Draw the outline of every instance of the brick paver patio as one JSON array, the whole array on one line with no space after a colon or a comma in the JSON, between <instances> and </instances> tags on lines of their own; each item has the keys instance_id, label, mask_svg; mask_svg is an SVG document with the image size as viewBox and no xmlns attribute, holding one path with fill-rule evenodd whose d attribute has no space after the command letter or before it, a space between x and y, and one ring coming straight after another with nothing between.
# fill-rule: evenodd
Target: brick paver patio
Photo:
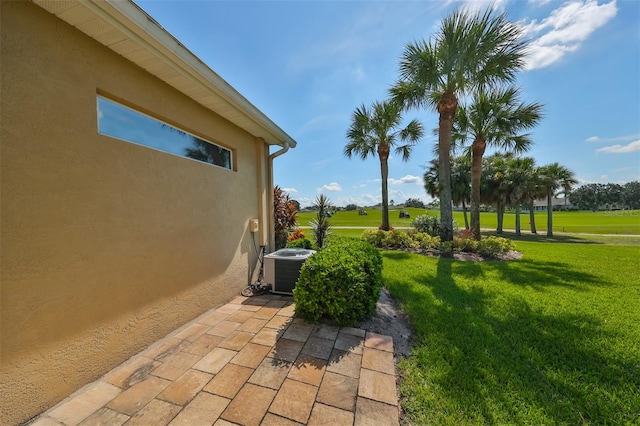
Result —
<instances>
[{"instance_id":1,"label":"brick paver patio","mask_svg":"<svg viewBox=\"0 0 640 426\"><path fill-rule=\"evenodd\" d=\"M354 328L342 328L326 325L311 325L293 316L294 306L291 297L267 295L251 298L238 297L226 305L210 311L145 350L36 418L31 426L66 425L171 425L319 425L398 425L398 407L392 338Z\"/></svg>"}]
</instances>

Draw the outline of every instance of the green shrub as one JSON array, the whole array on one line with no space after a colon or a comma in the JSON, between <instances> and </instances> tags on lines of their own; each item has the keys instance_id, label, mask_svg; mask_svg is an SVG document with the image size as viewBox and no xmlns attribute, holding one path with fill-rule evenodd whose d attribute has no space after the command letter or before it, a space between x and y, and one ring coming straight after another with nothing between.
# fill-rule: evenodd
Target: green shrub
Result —
<instances>
[{"instance_id":1,"label":"green shrub","mask_svg":"<svg viewBox=\"0 0 640 426\"><path fill-rule=\"evenodd\" d=\"M371 244L376 247L382 247L386 237L386 231L379 229L366 229L363 233L361 239Z\"/></svg>"},{"instance_id":2,"label":"green shrub","mask_svg":"<svg viewBox=\"0 0 640 426\"><path fill-rule=\"evenodd\" d=\"M455 251L470 252L477 252L478 248L478 241L473 239L473 234L469 229L464 229L459 232L454 238L453 246Z\"/></svg>"},{"instance_id":3,"label":"green shrub","mask_svg":"<svg viewBox=\"0 0 640 426\"><path fill-rule=\"evenodd\" d=\"M382 257L376 248L364 241L352 239L331 237L326 242L324 248L306 260L301 269L299 279L293 291L296 315L314 323L324 316L331 318L340 326L350 326L355 325L370 316L375 310L382 284Z\"/></svg>"},{"instance_id":4,"label":"green shrub","mask_svg":"<svg viewBox=\"0 0 640 426\"><path fill-rule=\"evenodd\" d=\"M400 230L390 231L372 230L365 230L361 239L377 247L390 249L439 250L450 255L453 251L478 253L483 256L488 257L498 257L498 255L506 253L511 250L515 250L515 245L511 240L500 237L496 237L492 236L484 238L480 241L475 241L468 232L462 232L454 238L453 242L441 242L440 236L431 236L430 234L413 230Z\"/></svg>"},{"instance_id":5,"label":"green shrub","mask_svg":"<svg viewBox=\"0 0 640 426\"><path fill-rule=\"evenodd\" d=\"M488 236L490 237L482 238L478 243L477 251L482 255L489 257L495 257L499 254L502 254L515 249L514 243L510 240L505 238L500 237Z\"/></svg>"},{"instance_id":6,"label":"green shrub","mask_svg":"<svg viewBox=\"0 0 640 426\"><path fill-rule=\"evenodd\" d=\"M440 220L435 216L426 214L417 216L411 221L411 225L419 232L428 234L431 236L439 236L440 232Z\"/></svg>"},{"instance_id":7,"label":"green shrub","mask_svg":"<svg viewBox=\"0 0 640 426\"><path fill-rule=\"evenodd\" d=\"M434 237L440 235L441 231L440 221L438 217L433 215L427 214L423 214L415 217L411 222L411 226L419 232L426 233ZM459 226L455 220L453 220L453 229L454 233L458 232Z\"/></svg>"},{"instance_id":8,"label":"green shrub","mask_svg":"<svg viewBox=\"0 0 640 426\"><path fill-rule=\"evenodd\" d=\"M432 236L427 233L417 232L413 235L413 239L417 242L419 248L424 250L435 249L439 249L441 240L439 236Z\"/></svg>"},{"instance_id":9,"label":"green shrub","mask_svg":"<svg viewBox=\"0 0 640 426\"><path fill-rule=\"evenodd\" d=\"M311 249L312 245L311 241L305 238L301 238L293 240L287 242L286 247L287 248L296 248Z\"/></svg>"},{"instance_id":10,"label":"green shrub","mask_svg":"<svg viewBox=\"0 0 640 426\"><path fill-rule=\"evenodd\" d=\"M404 230L395 230L391 231L385 232L385 238L383 242L384 246L388 248L418 248L418 244L414 242L411 235Z\"/></svg>"}]
</instances>

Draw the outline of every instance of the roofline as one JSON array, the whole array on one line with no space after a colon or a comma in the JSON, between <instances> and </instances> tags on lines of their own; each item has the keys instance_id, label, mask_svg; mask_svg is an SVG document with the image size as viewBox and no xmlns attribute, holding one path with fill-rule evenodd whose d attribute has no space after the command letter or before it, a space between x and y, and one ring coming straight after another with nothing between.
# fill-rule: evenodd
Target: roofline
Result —
<instances>
[{"instance_id":1,"label":"roofline","mask_svg":"<svg viewBox=\"0 0 640 426\"><path fill-rule=\"evenodd\" d=\"M273 145L296 147L296 141L257 108L187 48L141 8L131 0L81 0L80 4L137 42L176 71L187 77L207 91L224 101L240 114L249 119L267 132L267 137L263 137L266 143ZM37 0L32 0L42 7L47 8ZM184 94L197 101L194 97L186 93ZM225 117L232 123L232 119Z\"/></svg>"}]
</instances>

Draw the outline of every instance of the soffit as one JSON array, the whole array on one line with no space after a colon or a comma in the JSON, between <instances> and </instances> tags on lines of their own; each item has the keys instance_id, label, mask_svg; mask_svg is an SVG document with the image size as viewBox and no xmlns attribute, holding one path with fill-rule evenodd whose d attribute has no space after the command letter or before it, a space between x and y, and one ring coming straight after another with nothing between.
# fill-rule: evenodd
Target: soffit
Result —
<instances>
[{"instance_id":1,"label":"soffit","mask_svg":"<svg viewBox=\"0 0 640 426\"><path fill-rule=\"evenodd\" d=\"M112 50L183 93L217 114L247 131L256 137L263 138L268 144L295 147L295 141L170 34L141 9L130 0L87 0L83 1L65 0L31 0L36 4L68 23Z\"/></svg>"}]
</instances>

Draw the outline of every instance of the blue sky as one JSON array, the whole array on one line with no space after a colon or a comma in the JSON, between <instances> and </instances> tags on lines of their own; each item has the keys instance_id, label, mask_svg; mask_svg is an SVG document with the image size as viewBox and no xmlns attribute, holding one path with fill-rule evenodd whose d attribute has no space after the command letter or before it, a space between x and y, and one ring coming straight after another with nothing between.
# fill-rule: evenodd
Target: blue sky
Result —
<instances>
[{"instance_id":1,"label":"blue sky","mask_svg":"<svg viewBox=\"0 0 640 426\"><path fill-rule=\"evenodd\" d=\"M474 1L155 1L135 1L183 44L298 142L298 146L275 160L274 182L307 207L322 192L336 205L380 203L380 171L378 158L347 159L343 154L351 114L358 106L387 98L389 87L397 80L399 59L406 43L431 37L443 17L457 7L484 8L491 3ZM581 183L623 183L640 179L640 2L633 0L552 1L548 0L495 0L492 5L523 27L532 45L526 68L517 78L525 102L543 102L545 117L531 134L535 144L526 155L534 157L539 165L557 162L571 169ZM438 139L429 132L414 150L408 163L394 156L389 163L389 198L397 204L410 197L430 201L423 188L424 165L432 158L432 148ZM407 111L405 119L418 118L428 130L437 126L437 114L429 110Z\"/></svg>"}]
</instances>

